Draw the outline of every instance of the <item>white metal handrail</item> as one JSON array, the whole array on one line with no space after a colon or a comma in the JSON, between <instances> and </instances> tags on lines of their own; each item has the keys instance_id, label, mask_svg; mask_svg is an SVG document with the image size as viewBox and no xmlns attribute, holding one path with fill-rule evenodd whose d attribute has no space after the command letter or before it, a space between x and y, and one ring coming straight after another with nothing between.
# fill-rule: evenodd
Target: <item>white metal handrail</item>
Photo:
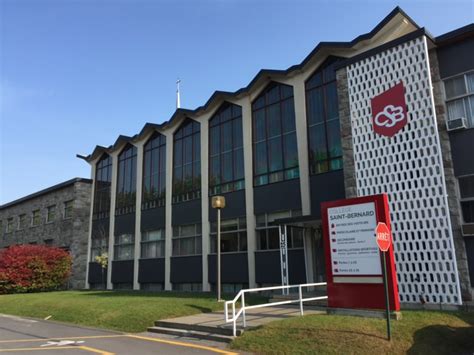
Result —
<instances>
[{"instance_id":1,"label":"white metal handrail","mask_svg":"<svg viewBox=\"0 0 474 355\"><path fill-rule=\"evenodd\" d=\"M233 300L225 302L225 323L233 322L233 336L236 336L237 319L242 315L242 325L244 329L246 326L246 310L294 303L298 302L300 306L300 314L303 315L303 303L309 301L327 299L327 296L312 297L308 298L303 298L303 294L302 289L305 288L321 286L327 286L326 282L320 283L312 283L296 285L266 287L240 290ZM269 303L247 306L245 304L245 294L248 293L275 290L288 290L292 288L298 288L298 299L288 300ZM238 312L236 314L236 305L240 298L241 302L241 306ZM228 313L229 304L232 306L232 318L229 318Z\"/></svg>"}]
</instances>

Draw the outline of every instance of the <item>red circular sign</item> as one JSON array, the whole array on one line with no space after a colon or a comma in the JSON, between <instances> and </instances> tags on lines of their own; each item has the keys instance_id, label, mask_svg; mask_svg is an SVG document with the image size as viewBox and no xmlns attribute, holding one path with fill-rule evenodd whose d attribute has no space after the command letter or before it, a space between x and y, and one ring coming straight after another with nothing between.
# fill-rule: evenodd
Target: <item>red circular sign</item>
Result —
<instances>
[{"instance_id":1,"label":"red circular sign","mask_svg":"<svg viewBox=\"0 0 474 355\"><path fill-rule=\"evenodd\" d=\"M380 250L384 252L385 252L390 248L392 241L391 231L385 223L379 222L375 230L376 236L376 240Z\"/></svg>"}]
</instances>

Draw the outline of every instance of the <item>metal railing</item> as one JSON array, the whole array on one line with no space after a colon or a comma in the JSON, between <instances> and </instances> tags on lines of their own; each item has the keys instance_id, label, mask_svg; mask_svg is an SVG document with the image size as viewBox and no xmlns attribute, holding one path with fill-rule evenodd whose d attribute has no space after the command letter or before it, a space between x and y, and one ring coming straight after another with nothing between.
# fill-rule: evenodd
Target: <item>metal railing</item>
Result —
<instances>
[{"instance_id":1,"label":"metal railing","mask_svg":"<svg viewBox=\"0 0 474 355\"><path fill-rule=\"evenodd\" d=\"M289 304L299 302L300 314L303 315L303 303L309 301L321 300L329 298L326 296L303 298L303 288L322 286L327 286L326 281L321 283L312 283L296 285L280 286L267 287L248 289L243 289L237 294L233 300L225 302L225 323L233 322L233 336L236 336L237 328L237 320L242 314L242 327L246 328L246 310ZM245 303L245 295L249 293L276 290L288 290L294 288L298 288L298 299L294 299L275 302L247 306ZM240 298L241 302L240 308L236 314L236 305ZM229 318L229 306L230 304L232 308L232 318Z\"/></svg>"}]
</instances>

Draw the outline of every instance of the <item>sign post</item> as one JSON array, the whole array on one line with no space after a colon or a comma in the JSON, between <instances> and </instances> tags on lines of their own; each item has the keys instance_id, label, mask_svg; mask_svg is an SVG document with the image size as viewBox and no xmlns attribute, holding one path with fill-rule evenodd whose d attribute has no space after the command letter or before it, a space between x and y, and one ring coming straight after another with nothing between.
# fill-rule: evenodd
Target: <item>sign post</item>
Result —
<instances>
[{"instance_id":1,"label":"sign post","mask_svg":"<svg viewBox=\"0 0 474 355\"><path fill-rule=\"evenodd\" d=\"M390 312L390 306L389 297L387 276L386 263L386 253L389 249L391 245L392 238L391 233L388 227L385 223L379 222L375 230L376 234L376 240L380 250L382 253L382 265L384 285L385 295L386 312L387 326L387 337L390 342L391 340L391 335Z\"/></svg>"}]
</instances>

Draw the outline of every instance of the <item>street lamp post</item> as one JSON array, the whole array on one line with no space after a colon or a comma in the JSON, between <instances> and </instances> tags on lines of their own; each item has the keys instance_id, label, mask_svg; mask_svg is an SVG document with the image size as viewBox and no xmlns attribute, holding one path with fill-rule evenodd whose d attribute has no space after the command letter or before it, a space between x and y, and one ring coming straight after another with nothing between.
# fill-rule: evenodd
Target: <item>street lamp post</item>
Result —
<instances>
[{"instance_id":1,"label":"street lamp post","mask_svg":"<svg viewBox=\"0 0 474 355\"><path fill-rule=\"evenodd\" d=\"M220 225L221 219L220 215L221 209L225 208L225 196L213 196L212 199L212 207L217 210L217 300L222 302L221 297L221 230Z\"/></svg>"}]
</instances>

